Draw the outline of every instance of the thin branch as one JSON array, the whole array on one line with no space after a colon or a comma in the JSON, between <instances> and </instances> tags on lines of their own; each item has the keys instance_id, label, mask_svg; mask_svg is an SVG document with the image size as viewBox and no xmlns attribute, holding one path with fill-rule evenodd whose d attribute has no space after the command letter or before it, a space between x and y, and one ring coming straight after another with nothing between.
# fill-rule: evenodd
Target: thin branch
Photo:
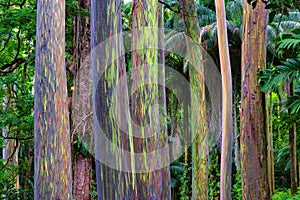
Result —
<instances>
[{"instance_id":1,"label":"thin branch","mask_svg":"<svg viewBox=\"0 0 300 200\"><path fill-rule=\"evenodd\" d=\"M8 73L12 72L22 64L26 62L26 59L22 58L16 58L16 59L11 62L11 63L3 65L0 69L0 72L3 73Z\"/></svg>"},{"instance_id":2,"label":"thin branch","mask_svg":"<svg viewBox=\"0 0 300 200\"><path fill-rule=\"evenodd\" d=\"M161 0L158 0L158 2L162 4L168 9L176 13L180 13L184 14L184 15L189 17L193 17L197 18L197 16L191 15L187 12L184 12L181 8L178 10L176 10L170 6L170 5L166 3Z\"/></svg>"},{"instance_id":3,"label":"thin branch","mask_svg":"<svg viewBox=\"0 0 300 200\"><path fill-rule=\"evenodd\" d=\"M162 4L167 8L172 11L176 13L180 13L180 10L175 10L168 4L160 0L157 1Z\"/></svg>"},{"instance_id":4,"label":"thin branch","mask_svg":"<svg viewBox=\"0 0 300 200\"><path fill-rule=\"evenodd\" d=\"M19 140L23 141L33 139L34 137L35 136L30 136L28 137L23 138L13 137L3 137L3 139L8 140Z\"/></svg>"},{"instance_id":5,"label":"thin branch","mask_svg":"<svg viewBox=\"0 0 300 200\"><path fill-rule=\"evenodd\" d=\"M14 146L14 150L7 159L6 163L4 164L2 168L0 168L0 172L1 171L9 164L9 160L11 160L15 153L17 149L19 142L18 144L18 140L16 140L16 145Z\"/></svg>"}]
</instances>

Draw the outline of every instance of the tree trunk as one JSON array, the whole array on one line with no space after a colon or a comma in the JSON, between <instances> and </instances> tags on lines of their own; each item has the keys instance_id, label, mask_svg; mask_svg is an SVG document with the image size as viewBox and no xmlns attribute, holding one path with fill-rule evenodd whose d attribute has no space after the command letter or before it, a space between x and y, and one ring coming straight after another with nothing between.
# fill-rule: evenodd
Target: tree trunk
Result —
<instances>
[{"instance_id":1,"label":"tree trunk","mask_svg":"<svg viewBox=\"0 0 300 200\"><path fill-rule=\"evenodd\" d=\"M163 34L162 30L158 30L159 27L163 27L161 15L162 13L161 8L156 0L133 0L132 25L133 29L132 34L132 84L131 91L133 94L131 100L132 105L131 109L132 123L138 128L133 128L133 133L140 135L134 138L134 153L140 154L140 160L136 160L135 164L140 173L136 174L136 188L132 193L130 199L171 199L170 186L170 180L169 169L166 167L162 168L158 167L161 163L165 163L169 161L169 152L165 150L164 154L156 157L150 157L152 152L156 153L167 144L167 135L165 127L165 120L161 121L157 124L157 130L153 123L161 116L165 116L165 95L164 88L158 87L158 81L164 81L164 69L159 68L157 63L163 64L164 61L162 48ZM160 102L163 107L163 111L157 106ZM159 90L164 90L159 94ZM151 131L154 127L156 130ZM146 128L148 124L150 128ZM140 87L135 87L140 84Z\"/></svg>"},{"instance_id":2,"label":"tree trunk","mask_svg":"<svg viewBox=\"0 0 300 200\"><path fill-rule=\"evenodd\" d=\"M65 64L65 1L50 1L38 0L37 21L37 32L36 51L35 98L34 113L35 125L35 144L34 153L35 157L34 188L34 197L36 200L43 199L61 199L65 200L72 199L71 154L69 128L69 117L67 97L67 86Z\"/></svg>"},{"instance_id":3,"label":"tree trunk","mask_svg":"<svg viewBox=\"0 0 300 200\"><path fill-rule=\"evenodd\" d=\"M271 194L274 194L275 192L275 179L274 174L275 176L274 167L274 154L273 135L273 108L272 93L270 93L270 120L269 118L270 122L269 124L270 126L270 132L271 146L270 144L271 148L271 154L270 158L271 162L271 177L272 175L271 182L271 191L270 189Z\"/></svg>"},{"instance_id":4,"label":"tree trunk","mask_svg":"<svg viewBox=\"0 0 300 200\"><path fill-rule=\"evenodd\" d=\"M92 199L90 194L92 181L92 161L91 154L93 151L93 126L91 90L90 73L91 73L90 50L90 21L87 17L79 16L75 16L74 39L75 46L73 55L74 55L73 69L75 73L74 82L74 89L72 97L72 136L72 140L76 139L77 144L87 144L89 152L84 155L76 151L76 148L72 148L73 161L74 167L74 183L73 181L74 198L81 200L87 200ZM78 0L78 7L87 11L90 11L90 0ZM74 141L72 141L73 145Z\"/></svg>"},{"instance_id":5,"label":"tree trunk","mask_svg":"<svg viewBox=\"0 0 300 200\"><path fill-rule=\"evenodd\" d=\"M265 5L262 0L258 0L257 4L255 9L244 0L244 14L243 27L242 50L242 82L241 105L241 153L242 175L242 189L243 199L270 199L270 193L267 175L268 175L267 166L267 152L265 102L264 94L261 91L261 87L257 81L257 74L259 70L265 69L266 63L266 32L268 11L265 9Z\"/></svg>"},{"instance_id":6,"label":"tree trunk","mask_svg":"<svg viewBox=\"0 0 300 200\"><path fill-rule=\"evenodd\" d=\"M232 87L231 68L229 50L228 45L227 30L227 26L225 8L225 4L223 0L216 0L216 6L218 39L220 60L221 65L222 85L222 146L221 155L220 194L220 198L223 200L231 200L231 175L232 153L232 127L233 123L232 118Z\"/></svg>"},{"instance_id":7,"label":"tree trunk","mask_svg":"<svg viewBox=\"0 0 300 200\"><path fill-rule=\"evenodd\" d=\"M117 146L123 151L132 152L134 147L129 144L130 137L127 131L130 130L127 116L128 102L127 86L125 83L118 85L121 77L126 76L126 71L123 52L123 37L112 37L116 34L122 34L122 29L121 0L112 1L108 0L99 1L97 0L91 0L91 32L92 66L94 115L94 129L96 169L97 189L98 199L109 200L129 199L130 193L135 188L134 173L130 174L127 170L132 166L133 158L125 158L113 151L112 147ZM116 166L109 166L105 161L111 160L112 156ZM114 100L112 96L117 84L120 88L117 92ZM106 142L98 138L102 135L105 135ZM115 112L116 108L119 111Z\"/></svg>"},{"instance_id":8,"label":"tree trunk","mask_svg":"<svg viewBox=\"0 0 300 200\"><path fill-rule=\"evenodd\" d=\"M193 106L191 109L191 130L193 134L192 153L193 166L192 189L192 195L194 199L208 199L208 157L207 159L208 151L208 144L206 129L206 120L205 116L206 112L205 101L205 89L204 72L204 68L202 64L199 66L194 66L196 67L189 66L189 74L190 78L191 90L195 94L199 94L200 98L193 95L191 97L191 105ZM200 29L198 22L195 3L194 0L180 0L180 7L182 15L183 20L185 25L185 31L186 35L192 39L196 44L201 44ZM194 49L190 47L189 51L190 60L201 59L203 58L197 58L193 55L199 56L200 49ZM200 69L195 72L195 68Z\"/></svg>"},{"instance_id":9,"label":"tree trunk","mask_svg":"<svg viewBox=\"0 0 300 200\"><path fill-rule=\"evenodd\" d=\"M273 146L272 121L272 112L273 108L272 101L272 92L268 93L266 93L266 113L267 120L266 118L267 134L267 151L268 159L267 157L268 163L268 178L270 190L271 195L272 193L273 195L275 191L274 174L274 163ZM270 105L268 105L268 94L270 94Z\"/></svg>"},{"instance_id":10,"label":"tree trunk","mask_svg":"<svg viewBox=\"0 0 300 200\"><path fill-rule=\"evenodd\" d=\"M294 195L297 191L297 162L296 147L297 143L296 142L296 126L295 122L293 122L289 129L289 133L290 151L290 169L291 187L291 194ZM292 96L294 91L293 84L294 83L289 84L289 83L286 84L287 88L286 87L288 96Z\"/></svg>"},{"instance_id":11,"label":"tree trunk","mask_svg":"<svg viewBox=\"0 0 300 200\"><path fill-rule=\"evenodd\" d=\"M84 156L80 154L76 154L74 160L75 158L74 165L74 197L78 200L88 200L92 199L91 195L89 193L91 190L92 170L92 164L91 166L92 161L91 157Z\"/></svg>"}]
</instances>

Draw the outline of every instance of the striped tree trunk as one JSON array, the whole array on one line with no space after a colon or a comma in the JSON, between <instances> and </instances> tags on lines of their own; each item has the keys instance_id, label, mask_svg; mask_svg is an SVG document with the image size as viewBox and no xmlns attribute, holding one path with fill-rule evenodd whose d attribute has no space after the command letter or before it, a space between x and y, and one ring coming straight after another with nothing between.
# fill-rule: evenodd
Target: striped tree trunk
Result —
<instances>
[{"instance_id":1,"label":"striped tree trunk","mask_svg":"<svg viewBox=\"0 0 300 200\"><path fill-rule=\"evenodd\" d=\"M65 1L60 1L38 0L37 19L36 53L35 82L34 129L35 138L34 151L35 158L34 187L34 199L61 199L65 200L72 199L71 153L69 127L69 117L67 97L67 87L65 63Z\"/></svg>"}]
</instances>

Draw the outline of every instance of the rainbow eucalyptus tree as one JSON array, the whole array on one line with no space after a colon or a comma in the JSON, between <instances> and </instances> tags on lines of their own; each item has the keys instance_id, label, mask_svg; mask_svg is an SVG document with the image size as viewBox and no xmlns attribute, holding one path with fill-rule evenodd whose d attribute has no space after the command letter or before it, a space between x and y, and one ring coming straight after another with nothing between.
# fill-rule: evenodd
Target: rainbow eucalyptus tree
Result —
<instances>
[{"instance_id":1,"label":"rainbow eucalyptus tree","mask_svg":"<svg viewBox=\"0 0 300 200\"><path fill-rule=\"evenodd\" d=\"M207 130L206 123L205 90L204 69L203 64L199 66L189 67L189 72L191 89L195 92L192 93L201 96L199 97L191 96L191 100L193 108L191 110L191 127L193 135L192 149L193 171L193 175L192 180L193 184L192 187L193 199L208 199L208 164L207 155L208 151ZM180 8L185 26L185 32L196 44L201 45L201 39L200 28L198 22L196 10L195 1L193 0L180 0ZM200 45L198 50L190 47L187 53L190 55L190 60L196 60L195 55L198 56L197 51L200 52ZM199 70L195 70L196 67Z\"/></svg>"},{"instance_id":2,"label":"rainbow eucalyptus tree","mask_svg":"<svg viewBox=\"0 0 300 200\"><path fill-rule=\"evenodd\" d=\"M134 152L141 155L139 160L135 160L135 164L138 169L135 179L136 187L132 194L130 199L170 199L170 176L168 167L162 167L161 163L169 163L169 152L165 150L163 155L151 156L151 154L164 147L167 143L167 133L165 127L164 120L158 121L158 125L153 125L160 115L165 115L165 95L164 88L158 87L158 82L164 82L164 71L160 69L158 63L163 64L163 52L162 50L163 32L157 28L163 27L163 21L161 16L162 12L161 7L156 0L133 0L132 23L132 74L132 93L131 100L132 104L131 111L132 120L133 128L133 133L137 134L134 140ZM161 102L164 114L161 110L157 105ZM140 83L142 87L137 87ZM138 126L138 130L134 128ZM159 95L160 92L163 96ZM146 126L149 125L150 129Z\"/></svg>"},{"instance_id":3,"label":"rainbow eucalyptus tree","mask_svg":"<svg viewBox=\"0 0 300 200\"><path fill-rule=\"evenodd\" d=\"M218 38L220 61L221 66L222 82L222 139L221 162L220 198L223 200L231 200L231 174L232 152L232 128L233 124L232 119L232 89L231 68L229 50L228 46L227 29L226 17L225 8L225 2L222 0L216 0L216 9L218 33Z\"/></svg>"},{"instance_id":4,"label":"rainbow eucalyptus tree","mask_svg":"<svg viewBox=\"0 0 300 200\"><path fill-rule=\"evenodd\" d=\"M34 122L35 145L34 153L35 157L34 186L34 199L63 199L65 200L72 199L72 188L71 165L70 146L69 123L69 117L67 97L67 87L65 61L65 1L60 1L38 0L37 19L36 50L35 94L34 115L35 124Z\"/></svg>"},{"instance_id":5,"label":"rainbow eucalyptus tree","mask_svg":"<svg viewBox=\"0 0 300 200\"><path fill-rule=\"evenodd\" d=\"M120 85L119 92L113 102L113 93L119 83L121 77L126 76L126 72L124 59L124 55L122 55L123 39L116 34L121 34L122 29L121 12L121 0L105 0L101 1L97 0L91 0L91 45L92 53L91 57L92 63L93 90L94 116L94 129L96 169L97 189L98 199L109 199L113 200L124 199L129 199L130 193L135 187L133 178L135 174L130 174L126 172L126 165L122 161L123 157L110 147L114 146L128 152L134 147L129 145L127 132L123 132L128 128L127 120L124 115L125 112L114 112L122 105L129 105L125 102L127 95L127 85ZM111 160L115 161L115 165L110 165L104 161ZM103 136L100 140L98 137L104 135L108 142L103 143ZM119 127L118 120L124 122L123 127Z\"/></svg>"},{"instance_id":6,"label":"rainbow eucalyptus tree","mask_svg":"<svg viewBox=\"0 0 300 200\"><path fill-rule=\"evenodd\" d=\"M261 0L255 1L251 4L256 5L255 8L246 1L248 0L244 0L244 11L242 45L242 77L241 108L241 123L241 157L242 179L242 189L243 199L270 199L270 193L267 174L267 146L265 113L264 108L265 100L265 96L261 91L261 87L258 83L257 78L257 72L266 68L266 32L268 17L268 12L265 8L265 3Z\"/></svg>"}]
</instances>

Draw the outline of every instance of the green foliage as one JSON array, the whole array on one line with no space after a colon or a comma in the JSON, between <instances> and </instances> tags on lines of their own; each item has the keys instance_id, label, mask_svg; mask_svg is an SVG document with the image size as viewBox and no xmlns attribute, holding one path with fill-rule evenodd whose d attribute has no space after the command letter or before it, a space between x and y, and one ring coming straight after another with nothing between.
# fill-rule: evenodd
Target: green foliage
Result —
<instances>
[{"instance_id":1,"label":"green foliage","mask_svg":"<svg viewBox=\"0 0 300 200\"><path fill-rule=\"evenodd\" d=\"M192 167L190 167L186 166L184 171L182 175L181 177L180 175L180 200L188 200L190 199L191 183L191 179L190 175L192 174Z\"/></svg>"},{"instance_id":2,"label":"green foliage","mask_svg":"<svg viewBox=\"0 0 300 200\"><path fill-rule=\"evenodd\" d=\"M234 177L234 183L232 187L232 199L234 200L238 200L242 199L242 184L241 175L241 171L239 171L241 170L237 171Z\"/></svg>"},{"instance_id":3,"label":"green foliage","mask_svg":"<svg viewBox=\"0 0 300 200\"><path fill-rule=\"evenodd\" d=\"M279 191L275 193L272 197L272 200L300 200L300 196L299 192L295 195L293 195L295 196L291 195L290 189L283 191ZM299 187L298 190L299 191Z\"/></svg>"},{"instance_id":4,"label":"green foliage","mask_svg":"<svg viewBox=\"0 0 300 200\"><path fill-rule=\"evenodd\" d=\"M219 197L220 193L220 154L219 150L217 146L215 146L215 147L211 149L211 151L209 155L209 183L208 181L209 187L209 199L213 200L214 199L218 197Z\"/></svg>"}]
</instances>

